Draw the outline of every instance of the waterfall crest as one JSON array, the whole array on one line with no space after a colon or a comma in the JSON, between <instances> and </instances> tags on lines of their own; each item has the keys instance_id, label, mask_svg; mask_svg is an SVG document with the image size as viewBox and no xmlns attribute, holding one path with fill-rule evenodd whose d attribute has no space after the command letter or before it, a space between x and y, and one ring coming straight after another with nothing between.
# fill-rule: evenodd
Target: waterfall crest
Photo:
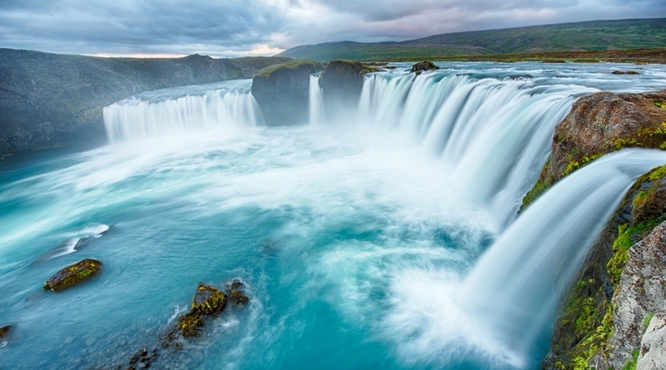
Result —
<instances>
[{"instance_id":1,"label":"waterfall crest","mask_svg":"<svg viewBox=\"0 0 666 370\"><path fill-rule=\"evenodd\" d=\"M186 132L191 130L238 126L247 127L262 125L264 121L262 113L253 97L249 91L220 89L199 94L173 97L169 96L146 99L132 98L120 101L104 108L103 113L107 137L111 143Z\"/></svg>"},{"instance_id":2,"label":"waterfall crest","mask_svg":"<svg viewBox=\"0 0 666 370\"><path fill-rule=\"evenodd\" d=\"M596 91L587 87L558 85L538 86L529 80L474 79L464 75L445 76L434 73L416 77L412 74L395 75L389 74L376 74L367 78L364 85L358 111L359 122L398 130L418 141L423 151L440 158L456 179L459 193L472 203L489 209L497 227L500 231L513 220L520 205L519 201L536 180L549 152L549 144L554 128L565 116L576 97Z\"/></svg>"}]
</instances>

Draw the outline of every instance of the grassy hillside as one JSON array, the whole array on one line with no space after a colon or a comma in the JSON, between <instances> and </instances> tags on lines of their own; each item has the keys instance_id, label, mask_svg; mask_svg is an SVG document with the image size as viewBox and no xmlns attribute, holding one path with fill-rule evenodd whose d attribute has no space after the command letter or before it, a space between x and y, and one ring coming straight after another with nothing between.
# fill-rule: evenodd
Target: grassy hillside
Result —
<instances>
[{"instance_id":1,"label":"grassy hillside","mask_svg":"<svg viewBox=\"0 0 666 370\"><path fill-rule=\"evenodd\" d=\"M526 27L497 30L479 31L443 34L410 41L383 43L369 43L341 42L299 46L288 50L278 55L292 58L324 61L336 59L370 60L402 60L420 58L437 58L470 55L520 54L571 51L595 51L621 49L641 49L666 47L666 18L657 19L597 21Z\"/></svg>"}]
</instances>

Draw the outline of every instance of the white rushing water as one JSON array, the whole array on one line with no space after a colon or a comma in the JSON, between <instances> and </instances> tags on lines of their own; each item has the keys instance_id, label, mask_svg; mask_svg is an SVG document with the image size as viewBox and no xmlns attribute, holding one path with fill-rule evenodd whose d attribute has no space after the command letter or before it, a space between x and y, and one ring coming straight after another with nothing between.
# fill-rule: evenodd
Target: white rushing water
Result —
<instances>
[{"instance_id":1,"label":"white rushing water","mask_svg":"<svg viewBox=\"0 0 666 370\"><path fill-rule=\"evenodd\" d=\"M155 100L132 98L111 105L104 108L103 113L107 136L112 143L187 132L199 129L246 127L258 126L264 123L263 115L252 95L247 92L225 89L216 89L211 91L207 91L200 95L191 95ZM235 87L235 81L231 87Z\"/></svg>"}]
</instances>

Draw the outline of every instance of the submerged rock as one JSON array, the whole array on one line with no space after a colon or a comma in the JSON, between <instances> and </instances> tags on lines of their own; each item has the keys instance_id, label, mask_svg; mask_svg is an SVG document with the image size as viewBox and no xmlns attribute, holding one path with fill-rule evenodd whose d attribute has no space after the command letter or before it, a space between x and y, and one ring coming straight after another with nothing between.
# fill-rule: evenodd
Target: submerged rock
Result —
<instances>
[{"instance_id":1,"label":"submerged rock","mask_svg":"<svg viewBox=\"0 0 666 370\"><path fill-rule=\"evenodd\" d=\"M293 125L307 123L309 116L309 93L310 75L322 70L320 63L309 61L291 61L275 65L260 70L253 78L251 92L263 113L267 126Z\"/></svg>"},{"instance_id":2,"label":"submerged rock","mask_svg":"<svg viewBox=\"0 0 666 370\"><path fill-rule=\"evenodd\" d=\"M612 74L617 75L639 75L640 73L636 71L630 70L626 71L622 71L616 70L612 72Z\"/></svg>"},{"instance_id":3,"label":"submerged rock","mask_svg":"<svg viewBox=\"0 0 666 370\"><path fill-rule=\"evenodd\" d=\"M246 296L242 290L245 286L242 281L238 279L234 279L231 284L226 285L228 294L232 302L237 306L243 306L249 302L249 298Z\"/></svg>"},{"instance_id":4,"label":"submerged rock","mask_svg":"<svg viewBox=\"0 0 666 370\"><path fill-rule=\"evenodd\" d=\"M424 71L435 70L440 68L430 61L423 61L413 65L410 71L411 72L415 73L418 75L422 73Z\"/></svg>"},{"instance_id":5,"label":"submerged rock","mask_svg":"<svg viewBox=\"0 0 666 370\"><path fill-rule=\"evenodd\" d=\"M50 290L56 292L78 284L95 276L100 272L102 264L100 261L93 259L84 259L84 260L68 266L59 271L44 283L43 290Z\"/></svg>"},{"instance_id":6,"label":"submerged rock","mask_svg":"<svg viewBox=\"0 0 666 370\"><path fill-rule=\"evenodd\" d=\"M138 368L149 368L156 360L159 355L159 350L156 348L149 352L146 348L141 348L131 357L129 361L129 366L125 369L130 370L134 370Z\"/></svg>"}]
</instances>

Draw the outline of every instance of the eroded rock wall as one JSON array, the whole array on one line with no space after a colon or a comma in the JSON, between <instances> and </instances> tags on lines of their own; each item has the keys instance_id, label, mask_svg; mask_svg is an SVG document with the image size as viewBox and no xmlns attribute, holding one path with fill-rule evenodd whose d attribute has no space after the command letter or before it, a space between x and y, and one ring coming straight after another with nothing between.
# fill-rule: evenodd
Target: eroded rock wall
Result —
<instances>
[{"instance_id":1,"label":"eroded rock wall","mask_svg":"<svg viewBox=\"0 0 666 370\"><path fill-rule=\"evenodd\" d=\"M656 302L660 300L659 281L649 286L645 282L651 275L643 266L655 267L657 262L650 256L658 255L657 239L663 235L666 216L666 166L654 169L637 180L628 192L588 257L580 276L561 306L555 325L550 351L542 363L543 369L610 369L635 368L647 323L643 322L648 315L658 315ZM540 179L524 200L525 207L563 177L603 155L627 147L638 147L666 149L666 109L662 108L666 99L666 91L637 94L623 94L599 93L579 99L573 106L571 112L556 128L553 140L551 158L542 171ZM658 337L659 329L655 329L653 337ZM652 290L651 296L646 295L646 290ZM645 358L654 358L654 353Z\"/></svg>"}]
</instances>

